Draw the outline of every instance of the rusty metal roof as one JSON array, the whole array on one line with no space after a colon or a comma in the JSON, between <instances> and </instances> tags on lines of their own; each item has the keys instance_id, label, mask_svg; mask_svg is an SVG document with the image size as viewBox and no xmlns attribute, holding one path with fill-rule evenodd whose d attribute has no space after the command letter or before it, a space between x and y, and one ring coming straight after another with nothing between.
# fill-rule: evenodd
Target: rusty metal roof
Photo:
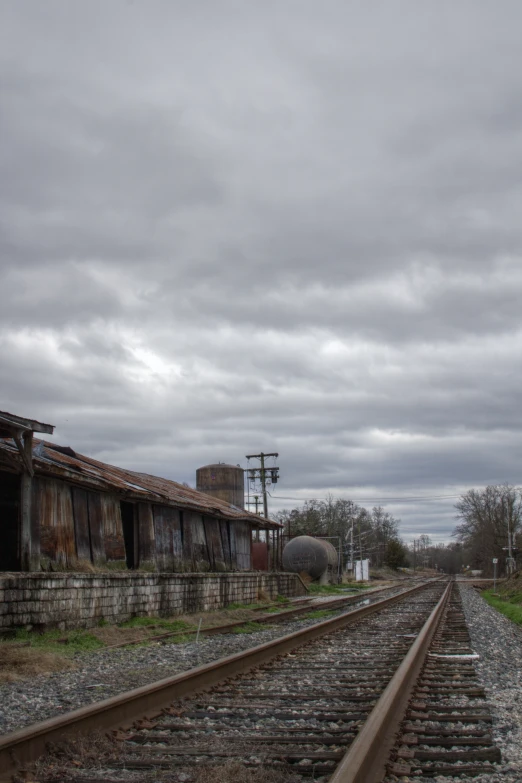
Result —
<instances>
[{"instance_id":1,"label":"rusty metal roof","mask_svg":"<svg viewBox=\"0 0 522 783\"><path fill-rule=\"evenodd\" d=\"M168 479L128 470L107 464L80 454L69 448L34 438L33 445L33 466L36 475L59 478L92 490L105 491L112 491L128 499L173 506L227 519L245 520L251 523L254 528L267 529L281 529L280 524ZM12 438L1 438L0 443L0 461L16 466L22 471L23 467L17 447Z\"/></svg>"}]
</instances>

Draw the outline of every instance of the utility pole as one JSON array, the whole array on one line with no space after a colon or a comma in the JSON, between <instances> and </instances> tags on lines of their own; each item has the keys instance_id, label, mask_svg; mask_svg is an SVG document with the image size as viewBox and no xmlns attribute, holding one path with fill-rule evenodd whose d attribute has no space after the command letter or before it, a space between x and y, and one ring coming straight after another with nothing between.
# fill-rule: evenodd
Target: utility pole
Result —
<instances>
[{"instance_id":1,"label":"utility pole","mask_svg":"<svg viewBox=\"0 0 522 783\"><path fill-rule=\"evenodd\" d=\"M256 459L260 460L260 468L247 469L248 480L254 480L259 479L261 484L263 501L263 507L264 517L268 518L267 484L273 484L277 483L279 476L279 468L275 466L267 468L265 463L265 459L270 457L277 458L279 453L262 453L254 455L246 455L247 460ZM256 514L257 512L257 498L256 500Z\"/></svg>"},{"instance_id":2,"label":"utility pole","mask_svg":"<svg viewBox=\"0 0 522 783\"><path fill-rule=\"evenodd\" d=\"M507 564L507 575L509 576L513 573L514 569L514 563L512 547L512 538L510 520L509 497L506 497L506 517L507 527L508 545L507 549L508 553ZM505 547L502 549L506 549Z\"/></svg>"},{"instance_id":3,"label":"utility pole","mask_svg":"<svg viewBox=\"0 0 522 783\"><path fill-rule=\"evenodd\" d=\"M352 576L356 575L355 574L355 565L354 558L355 554L354 549L354 520L352 515L351 534L351 547L350 560L351 564Z\"/></svg>"}]
</instances>

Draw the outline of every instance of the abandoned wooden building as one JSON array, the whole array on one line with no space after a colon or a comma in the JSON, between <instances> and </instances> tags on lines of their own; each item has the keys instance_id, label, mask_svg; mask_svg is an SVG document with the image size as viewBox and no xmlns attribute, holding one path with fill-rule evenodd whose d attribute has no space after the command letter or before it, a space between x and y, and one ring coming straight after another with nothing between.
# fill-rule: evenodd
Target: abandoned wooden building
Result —
<instances>
[{"instance_id":1,"label":"abandoned wooden building","mask_svg":"<svg viewBox=\"0 0 522 783\"><path fill-rule=\"evenodd\" d=\"M72 448L33 438L34 433L53 435L53 426L0 411L0 571L80 570L91 567L102 569L139 569L143 571L178 572L247 571L252 569L252 532L263 530L269 553L269 568L276 569L280 562L280 524L170 480L115 467L76 453Z\"/></svg>"}]
</instances>

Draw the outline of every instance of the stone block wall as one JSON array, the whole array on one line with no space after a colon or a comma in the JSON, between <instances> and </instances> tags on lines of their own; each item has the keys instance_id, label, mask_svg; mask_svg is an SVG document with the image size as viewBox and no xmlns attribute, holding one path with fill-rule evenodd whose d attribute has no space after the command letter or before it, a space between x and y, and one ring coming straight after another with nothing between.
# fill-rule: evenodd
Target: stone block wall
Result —
<instances>
[{"instance_id":1,"label":"stone block wall","mask_svg":"<svg viewBox=\"0 0 522 783\"><path fill-rule=\"evenodd\" d=\"M230 573L186 574L103 573L93 574L56 573L50 574L36 573L0 574L0 631L18 627L71 629L94 627L104 620L112 624L126 621L137 616L173 616L185 613L220 609L231 603L251 603L257 601L260 590L273 599L279 594L289 597L304 595L306 590L298 575L291 573L228 572Z\"/></svg>"}]
</instances>

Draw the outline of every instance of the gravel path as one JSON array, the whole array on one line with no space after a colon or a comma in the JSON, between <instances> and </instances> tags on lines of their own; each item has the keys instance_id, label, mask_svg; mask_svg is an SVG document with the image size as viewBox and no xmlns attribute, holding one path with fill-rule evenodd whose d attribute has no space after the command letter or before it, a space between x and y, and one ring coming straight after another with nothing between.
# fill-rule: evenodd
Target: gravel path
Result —
<instances>
[{"instance_id":1,"label":"gravel path","mask_svg":"<svg viewBox=\"0 0 522 783\"><path fill-rule=\"evenodd\" d=\"M160 679L180 673L201 664L209 663L220 658L263 643L316 623L325 618L291 621L278 625L274 614L274 625L267 630L246 634L231 634L202 637L198 643L164 644L156 643L139 647L127 647L86 654L79 654L73 659L78 668L73 671L59 672L6 684L0 686L0 734L4 734L27 725L59 715ZM361 604L357 601L340 610L336 614L351 611ZM390 591L387 596L401 591L401 587ZM369 602L367 596L361 596L361 603ZM375 595L375 601L384 596Z\"/></svg>"},{"instance_id":2,"label":"gravel path","mask_svg":"<svg viewBox=\"0 0 522 783\"><path fill-rule=\"evenodd\" d=\"M502 753L502 775L474 779L479 783L491 783L498 781L505 783L521 783L522 779L522 629L487 604L477 591L469 586L459 585L474 650L481 656L477 663L477 667L487 692L494 716L494 737Z\"/></svg>"}]
</instances>

